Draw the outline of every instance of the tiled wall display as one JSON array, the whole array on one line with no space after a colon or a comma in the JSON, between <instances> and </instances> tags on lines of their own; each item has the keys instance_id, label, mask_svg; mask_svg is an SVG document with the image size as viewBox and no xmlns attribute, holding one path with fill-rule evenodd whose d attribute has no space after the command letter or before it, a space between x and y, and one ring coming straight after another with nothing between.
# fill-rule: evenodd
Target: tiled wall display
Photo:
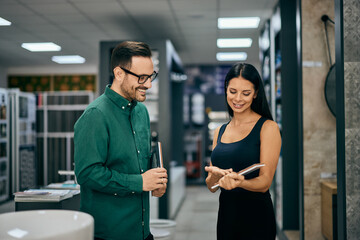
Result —
<instances>
[{"instance_id":1,"label":"tiled wall display","mask_svg":"<svg viewBox=\"0 0 360 240\"><path fill-rule=\"evenodd\" d=\"M44 76L9 76L8 79L8 87L11 88L18 88L22 91L28 92L41 91L50 91L51 87L51 76L46 75Z\"/></svg>"},{"instance_id":2,"label":"tiled wall display","mask_svg":"<svg viewBox=\"0 0 360 240\"><path fill-rule=\"evenodd\" d=\"M66 91L85 90L92 91L94 92L96 88L95 75L75 75L73 76L54 76L54 91Z\"/></svg>"},{"instance_id":3,"label":"tiled wall display","mask_svg":"<svg viewBox=\"0 0 360 240\"><path fill-rule=\"evenodd\" d=\"M360 4L359 0L343 0L344 52L344 71L345 117L345 155L346 161L345 165L346 171L346 207L347 239L359 239L360 235L360 214L358 214L360 207L360 136L360 128L359 126L360 112L360 37L359 32Z\"/></svg>"},{"instance_id":4,"label":"tiled wall display","mask_svg":"<svg viewBox=\"0 0 360 240\"><path fill-rule=\"evenodd\" d=\"M96 90L96 75L49 75L37 76L9 75L8 78L8 88L18 88L22 91L30 92L51 91L74 91L85 90L95 92Z\"/></svg>"},{"instance_id":5,"label":"tiled wall display","mask_svg":"<svg viewBox=\"0 0 360 240\"><path fill-rule=\"evenodd\" d=\"M326 102L325 95L325 84L328 72L331 66L334 62L335 50L335 27L329 20L327 23L327 28L329 43L329 47L332 58L332 62L330 63L324 26L321 16L325 14L333 21L335 12L334 1L330 0L314 1L316 0L302 0L302 56L303 60L302 77L303 133L303 152L304 216L304 239L324 239L324 234L321 230L325 222L322 213L322 207L326 205L321 194L321 182L336 181L333 177L336 176L336 119L332 114Z\"/></svg>"}]
</instances>

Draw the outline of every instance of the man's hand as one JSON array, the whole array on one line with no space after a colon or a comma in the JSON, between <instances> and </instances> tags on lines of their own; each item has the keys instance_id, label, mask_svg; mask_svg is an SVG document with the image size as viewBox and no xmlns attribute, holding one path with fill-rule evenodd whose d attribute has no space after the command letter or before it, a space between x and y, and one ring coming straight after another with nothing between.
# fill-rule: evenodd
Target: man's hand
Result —
<instances>
[{"instance_id":1,"label":"man's hand","mask_svg":"<svg viewBox=\"0 0 360 240\"><path fill-rule=\"evenodd\" d=\"M167 185L165 182L162 187L158 189L153 190L152 192L152 196L158 197L162 197L166 191Z\"/></svg>"},{"instance_id":2,"label":"man's hand","mask_svg":"<svg viewBox=\"0 0 360 240\"><path fill-rule=\"evenodd\" d=\"M166 184L167 182L167 172L165 168L154 168L152 169L151 169L142 174L143 182L143 191L154 191L152 190L163 188L163 184Z\"/></svg>"}]
</instances>

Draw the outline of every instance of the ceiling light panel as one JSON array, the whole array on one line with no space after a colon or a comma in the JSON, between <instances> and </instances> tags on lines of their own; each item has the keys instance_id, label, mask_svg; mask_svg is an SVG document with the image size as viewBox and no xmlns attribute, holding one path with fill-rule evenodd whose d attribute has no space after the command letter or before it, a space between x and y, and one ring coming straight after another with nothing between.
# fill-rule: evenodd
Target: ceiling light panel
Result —
<instances>
[{"instance_id":1,"label":"ceiling light panel","mask_svg":"<svg viewBox=\"0 0 360 240\"><path fill-rule=\"evenodd\" d=\"M43 52L60 51L61 49L62 48L58 45L57 45L52 42L42 42L38 43L22 43L21 47L22 47L32 52Z\"/></svg>"},{"instance_id":2,"label":"ceiling light panel","mask_svg":"<svg viewBox=\"0 0 360 240\"><path fill-rule=\"evenodd\" d=\"M219 61L245 61L247 58L247 53L245 52L220 52L216 54L216 59Z\"/></svg>"},{"instance_id":3,"label":"ceiling light panel","mask_svg":"<svg viewBox=\"0 0 360 240\"><path fill-rule=\"evenodd\" d=\"M221 39L217 39L217 44L218 48L244 48L251 47L252 43L252 39L250 38L219 38Z\"/></svg>"},{"instance_id":4,"label":"ceiling light panel","mask_svg":"<svg viewBox=\"0 0 360 240\"><path fill-rule=\"evenodd\" d=\"M80 64L85 63L85 58L82 57L78 55L65 55L61 56L53 56L51 60L59 64Z\"/></svg>"},{"instance_id":5,"label":"ceiling light panel","mask_svg":"<svg viewBox=\"0 0 360 240\"><path fill-rule=\"evenodd\" d=\"M0 26L10 26L11 24L11 22L5 19L0 17Z\"/></svg>"},{"instance_id":6,"label":"ceiling light panel","mask_svg":"<svg viewBox=\"0 0 360 240\"><path fill-rule=\"evenodd\" d=\"M221 29L233 29L252 28L258 28L260 20L260 18L258 17L234 17L230 18L218 18L218 28Z\"/></svg>"}]
</instances>

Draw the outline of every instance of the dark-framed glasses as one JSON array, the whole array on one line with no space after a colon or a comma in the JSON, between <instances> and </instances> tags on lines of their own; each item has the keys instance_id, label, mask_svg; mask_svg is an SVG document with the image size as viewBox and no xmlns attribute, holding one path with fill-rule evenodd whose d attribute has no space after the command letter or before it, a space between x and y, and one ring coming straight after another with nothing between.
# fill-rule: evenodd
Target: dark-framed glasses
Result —
<instances>
[{"instance_id":1,"label":"dark-framed glasses","mask_svg":"<svg viewBox=\"0 0 360 240\"><path fill-rule=\"evenodd\" d=\"M144 75L138 75L122 67L120 67L123 71L134 76L138 77L138 82L139 84L143 84L148 80L150 79L151 82L156 79L156 78L158 74L155 70L151 75L142 74Z\"/></svg>"}]
</instances>

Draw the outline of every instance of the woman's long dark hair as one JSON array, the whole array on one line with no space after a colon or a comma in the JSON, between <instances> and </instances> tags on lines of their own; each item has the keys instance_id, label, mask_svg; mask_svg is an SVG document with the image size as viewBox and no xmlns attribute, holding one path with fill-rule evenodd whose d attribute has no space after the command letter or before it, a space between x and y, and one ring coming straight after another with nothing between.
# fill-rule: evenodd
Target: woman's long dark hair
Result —
<instances>
[{"instance_id":1,"label":"woman's long dark hair","mask_svg":"<svg viewBox=\"0 0 360 240\"><path fill-rule=\"evenodd\" d=\"M252 100L251 109L255 112L268 119L273 120L266 97L264 89L263 82L258 72L254 66L250 64L246 63L237 63L231 67L225 78L224 88L225 94L225 99L229 115L233 117L234 114L233 111L227 102L227 88L231 79L241 77L253 83L255 90L257 94L256 98Z\"/></svg>"}]
</instances>

